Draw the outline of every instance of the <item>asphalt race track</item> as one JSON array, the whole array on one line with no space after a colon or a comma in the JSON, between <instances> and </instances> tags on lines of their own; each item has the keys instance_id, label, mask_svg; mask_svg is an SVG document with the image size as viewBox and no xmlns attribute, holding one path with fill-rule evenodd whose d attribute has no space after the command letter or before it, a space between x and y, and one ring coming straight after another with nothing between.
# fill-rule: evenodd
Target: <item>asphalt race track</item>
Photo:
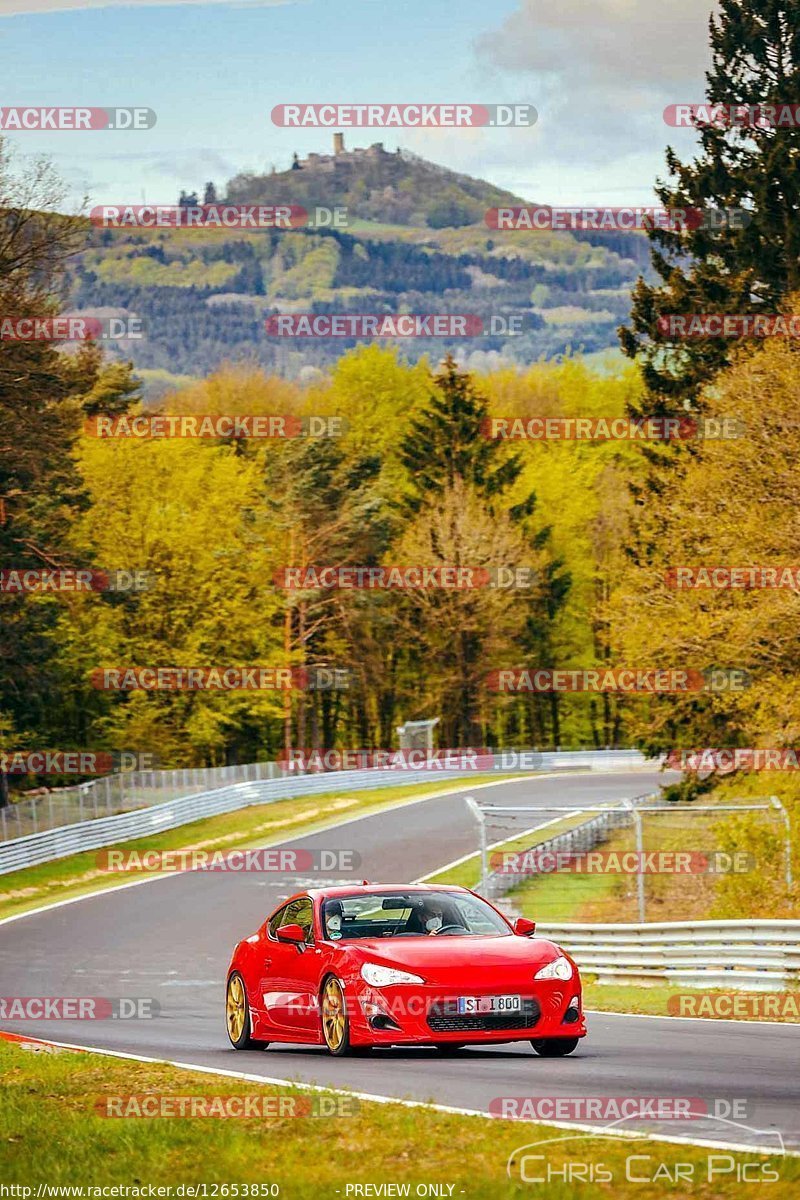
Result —
<instances>
[{"instance_id":1,"label":"asphalt race track","mask_svg":"<svg viewBox=\"0 0 800 1200\"><path fill-rule=\"evenodd\" d=\"M484 1112L496 1097L693 1097L707 1102L746 1100L746 1117L731 1122L718 1117L623 1126L671 1136L779 1149L781 1135L788 1149L800 1150L800 1080L797 1026L589 1014L589 1035L570 1058L539 1059L527 1043L464 1050L449 1059L427 1049L378 1051L364 1058L333 1059L321 1048L272 1047L262 1052L234 1052L224 1029L224 975L234 942L254 931L281 898L321 880L282 875L186 872L100 895L0 924L0 996L102 996L153 997L160 1004L160 1016L149 1020L51 1021L3 1022L4 1029L37 1037L281 1079L311 1082L369 1094L428 1101ZM463 800L471 789L350 820L333 830L290 839L291 847L355 849L362 857L356 878L388 883L407 883L477 848L476 825ZM510 781L478 793L482 799L505 804L597 804L651 792L665 777L641 771L621 774L585 773ZM543 811L541 824L555 814Z\"/></svg>"}]
</instances>

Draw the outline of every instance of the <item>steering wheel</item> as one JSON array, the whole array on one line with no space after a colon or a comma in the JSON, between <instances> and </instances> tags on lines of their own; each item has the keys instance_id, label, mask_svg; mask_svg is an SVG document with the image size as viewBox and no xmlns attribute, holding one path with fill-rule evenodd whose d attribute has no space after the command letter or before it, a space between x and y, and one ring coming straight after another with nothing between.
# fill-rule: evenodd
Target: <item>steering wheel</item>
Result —
<instances>
[{"instance_id":1,"label":"steering wheel","mask_svg":"<svg viewBox=\"0 0 800 1200\"><path fill-rule=\"evenodd\" d=\"M449 923L432 932L432 936L438 936L444 934L449 930L453 930L467 932L464 926L453 923Z\"/></svg>"}]
</instances>

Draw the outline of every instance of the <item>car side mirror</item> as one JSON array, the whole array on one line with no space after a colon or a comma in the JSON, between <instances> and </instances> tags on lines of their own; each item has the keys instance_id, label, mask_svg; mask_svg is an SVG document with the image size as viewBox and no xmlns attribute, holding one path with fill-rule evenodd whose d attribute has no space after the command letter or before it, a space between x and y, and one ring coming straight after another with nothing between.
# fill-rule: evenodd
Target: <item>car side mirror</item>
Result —
<instances>
[{"instance_id":1,"label":"car side mirror","mask_svg":"<svg viewBox=\"0 0 800 1200\"><path fill-rule=\"evenodd\" d=\"M514 933L520 936L530 936L535 932L536 924L534 921L524 917L518 917L513 926Z\"/></svg>"},{"instance_id":2,"label":"car side mirror","mask_svg":"<svg viewBox=\"0 0 800 1200\"><path fill-rule=\"evenodd\" d=\"M306 932L299 924L288 924L278 928L276 936L280 942L295 944L299 951L304 947L306 939Z\"/></svg>"}]
</instances>

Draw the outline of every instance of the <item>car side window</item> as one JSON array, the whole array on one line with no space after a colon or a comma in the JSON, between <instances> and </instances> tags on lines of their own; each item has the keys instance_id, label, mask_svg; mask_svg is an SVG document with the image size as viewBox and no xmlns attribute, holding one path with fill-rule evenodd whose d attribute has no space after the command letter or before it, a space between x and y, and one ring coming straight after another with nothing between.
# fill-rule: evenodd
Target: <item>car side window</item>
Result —
<instances>
[{"instance_id":1,"label":"car side window","mask_svg":"<svg viewBox=\"0 0 800 1200\"><path fill-rule=\"evenodd\" d=\"M281 919L276 926L276 931L281 925L295 924L300 925L305 933L305 940L307 944L313 943L313 907L311 899L307 897L301 897L287 905L280 914Z\"/></svg>"},{"instance_id":2,"label":"car side window","mask_svg":"<svg viewBox=\"0 0 800 1200\"><path fill-rule=\"evenodd\" d=\"M277 930L282 922L286 909L285 907L278 910L268 922L268 936L275 941L276 938Z\"/></svg>"}]
</instances>

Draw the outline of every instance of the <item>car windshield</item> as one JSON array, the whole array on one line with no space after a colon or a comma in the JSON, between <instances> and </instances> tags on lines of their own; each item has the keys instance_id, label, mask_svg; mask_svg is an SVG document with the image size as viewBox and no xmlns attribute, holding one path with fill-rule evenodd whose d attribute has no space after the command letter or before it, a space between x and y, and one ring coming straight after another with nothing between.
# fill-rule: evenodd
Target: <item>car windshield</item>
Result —
<instances>
[{"instance_id":1,"label":"car windshield","mask_svg":"<svg viewBox=\"0 0 800 1200\"><path fill-rule=\"evenodd\" d=\"M511 931L502 918L487 904L476 896L447 892L433 892L419 893L398 891L340 896L325 899L322 911L324 937L333 940L367 939L395 937L508 935Z\"/></svg>"}]
</instances>

